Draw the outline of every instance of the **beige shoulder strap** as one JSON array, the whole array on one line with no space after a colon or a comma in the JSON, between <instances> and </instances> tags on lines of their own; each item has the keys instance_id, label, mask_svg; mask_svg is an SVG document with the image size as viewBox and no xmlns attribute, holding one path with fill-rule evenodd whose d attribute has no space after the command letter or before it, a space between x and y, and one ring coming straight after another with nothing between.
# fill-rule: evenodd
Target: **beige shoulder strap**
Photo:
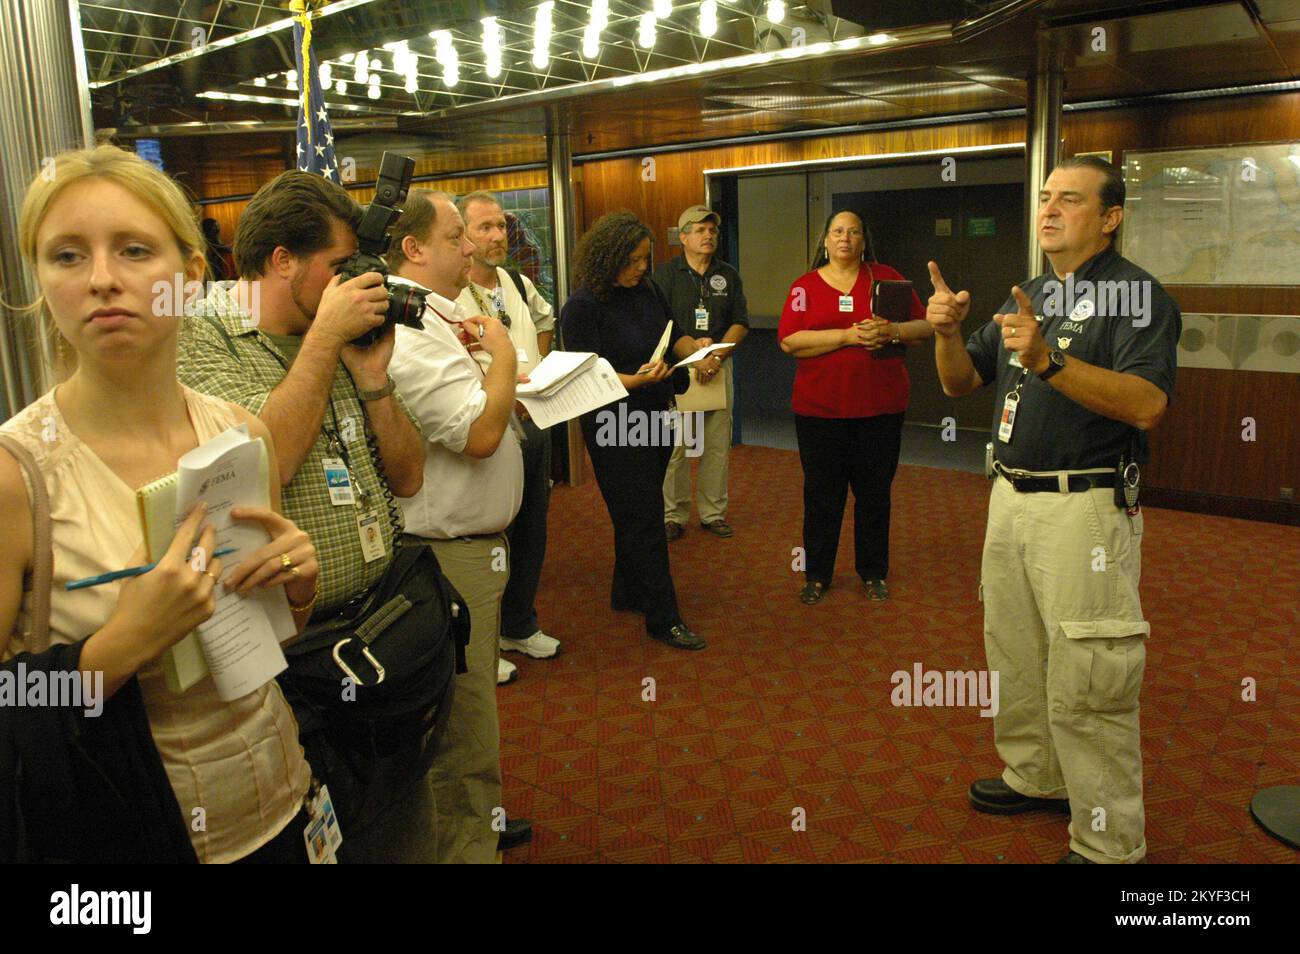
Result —
<instances>
[{"instance_id":1,"label":"beige shoulder strap","mask_svg":"<svg viewBox=\"0 0 1300 954\"><path fill-rule=\"evenodd\" d=\"M32 597L31 630L27 637L27 648L33 652L43 652L48 646L53 562L49 497L43 476L27 448L9 435L0 434L0 445L12 454L26 473L30 486L33 515L33 539L31 585Z\"/></svg>"}]
</instances>

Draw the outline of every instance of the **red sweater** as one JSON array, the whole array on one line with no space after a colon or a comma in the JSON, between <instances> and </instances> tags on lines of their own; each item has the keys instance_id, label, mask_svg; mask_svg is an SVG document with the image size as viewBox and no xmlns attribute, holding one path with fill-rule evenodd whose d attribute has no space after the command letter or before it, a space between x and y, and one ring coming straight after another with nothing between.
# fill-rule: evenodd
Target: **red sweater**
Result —
<instances>
[{"instance_id":1,"label":"red sweater","mask_svg":"<svg viewBox=\"0 0 1300 954\"><path fill-rule=\"evenodd\" d=\"M863 347L849 346L815 357L798 359L791 406L797 415L828 418L857 418L905 412L911 387L903 358L876 358ZM785 303L777 332L779 341L796 332L806 330L848 329L854 323L871 318L872 276L880 280L903 280L897 271L880 263L862 264L852 291L852 311L839 311L840 291L829 285L815 270L794 281ZM914 291L912 297L912 319L923 319L926 313Z\"/></svg>"}]
</instances>

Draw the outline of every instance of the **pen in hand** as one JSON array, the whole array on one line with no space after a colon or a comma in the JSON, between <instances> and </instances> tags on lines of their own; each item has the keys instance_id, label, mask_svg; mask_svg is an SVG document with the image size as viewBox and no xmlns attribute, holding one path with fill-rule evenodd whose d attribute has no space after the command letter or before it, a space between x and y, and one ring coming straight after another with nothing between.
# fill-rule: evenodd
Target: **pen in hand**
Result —
<instances>
[{"instance_id":1,"label":"pen in hand","mask_svg":"<svg viewBox=\"0 0 1300 954\"><path fill-rule=\"evenodd\" d=\"M68 582L65 586L65 590L73 590L91 587L118 580L144 574L155 568L157 564L156 561L145 565L133 567ZM237 548L230 547L218 548L212 555L213 559L235 553Z\"/></svg>"}]
</instances>

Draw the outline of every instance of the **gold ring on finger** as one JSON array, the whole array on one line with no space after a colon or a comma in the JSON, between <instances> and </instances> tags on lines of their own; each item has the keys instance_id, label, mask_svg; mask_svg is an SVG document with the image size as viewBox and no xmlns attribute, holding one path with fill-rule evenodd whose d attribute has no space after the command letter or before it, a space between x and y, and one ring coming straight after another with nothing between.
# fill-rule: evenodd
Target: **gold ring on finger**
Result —
<instances>
[{"instance_id":1,"label":"gold ring on finger","mask_svg":"<svg viewBox=\"0 0 1300 954\"><path fill-rule=\"evenodd\" d=\"M292 566L288 568L290 573L295 579L301 577L300 569L296 566Z\"/></svg>"},{"instance_id":2,"label":"gold ring on finger","mask_svg":"<svg viewBox=\"0 0 1300 954\"><path fill-rule=\"evenodd\" d=\"M290 570L294 568L294 565L288 553L283 553L281 556L281 562L283 570Z\"/></svg>"},{"instance_id":3,"label":"gold ring on finger","mask_svg":"<svg viewBox=\"0 0 1300 954\"><path fill-rule=\"evenodd\" d=\"M214 583L218 582L218 577L209 570L208 571L204 571L204 575L212 579Z\"/></svg>"}]
</instances>

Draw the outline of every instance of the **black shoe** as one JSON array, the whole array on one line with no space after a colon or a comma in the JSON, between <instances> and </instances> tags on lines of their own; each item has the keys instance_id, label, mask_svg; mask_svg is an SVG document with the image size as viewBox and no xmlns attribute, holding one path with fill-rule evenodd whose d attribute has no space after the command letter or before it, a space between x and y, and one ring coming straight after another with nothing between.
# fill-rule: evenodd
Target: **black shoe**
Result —
<instances>
[{"instance_id":1,"label":"black shoe","mask_svg":"<svg viewBox=\"0 0 1300 954\"><path fill-rule=\"evenodd\" d=\"M1057 860L1056 864L1095 864L1097 863L1073 851L1071 851Z\"/></svg>"},{"instance_id":2,"label":"black shoe","mask_svg":"<svg viewBox=\"0 0 1300 954\"><path fill-rule=\"evenodd\" d=\"M673 542L679 539L683 536L685 529L681 524L669 521L665 523L665 535L668 542Z\"/></svg>"},{"instance_id":3,"label":"black shoe","mask_svg":"<svg viewBox=\"0 0 1300 954\"><path fill-rule=\"evenodd\" d=\"M969 788L969 798L972 806L978 811L991 814L1008 815L1021 813L1034 810L1052 810L1070 812L1069 799L1047 799L1024 796L1010 788L1000 777L976 780Z\"/></svg>"},{"instance_id":4,"label":"black shoe","mask_svg":"<svg viewBox=\"0 0 1300 954\"><path fill-rule=\"evenodd\" d=\"M888 599L888 590L883 580L877 579L863 580L869 600L877 602L882 602Z\"/></svg>"},{"instance_id":5,"label":"black shoe","mask_svg":"<svg viewBox=\"0 0 1300 954\"><path fill-rule=\"evenodd\" d=\"M733 529L722 519L700 524L703 529L713 534L722 538L728 538L734 535Z\"/></svg>"},{"instance_id":6,"label":"black shoe","mask_svg":"<svg viewBox=\"0 0 1300 954\"><path fill-rule=\"evenodd\" d=\"M661 641L674 648L697 650L705 648L707 644L704 639L688 629L683 622L675 625L666 631L659 633L649 633L653 638Z\"/></svg>"},{"instance_id":7,"label":"black shoe","mask_svg":"<svg viewBox=\"0 0 1300 954\"><path fill-rule=\"evenodd\" d=\"M814 605L820 602L824 597L825 591L829 588L829 584L816 581L810 581L805 584L800 593L799 598L805 605Z\"/></svg>"},{"instance_id":8,"label":"black shoe","mask_svg":"<svg viewBox=\"0 0 1300 954\"><path fill-rule=\"evenodd\" d=\"M525 819L508 819L505 830L499 832L498 851L506 851L523 844L530 842L533 834L531 820Z\"/></svg>"}]
</instances>

